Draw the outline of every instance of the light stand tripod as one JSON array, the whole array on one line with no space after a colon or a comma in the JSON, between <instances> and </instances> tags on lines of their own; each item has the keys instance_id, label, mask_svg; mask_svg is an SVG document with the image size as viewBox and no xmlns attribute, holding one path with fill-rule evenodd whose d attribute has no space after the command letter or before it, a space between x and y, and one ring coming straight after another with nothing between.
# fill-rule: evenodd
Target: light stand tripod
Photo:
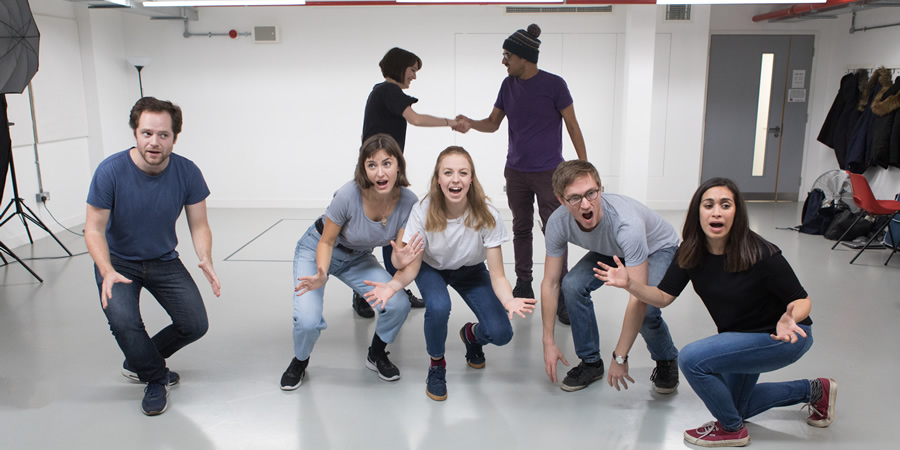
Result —
<instances>
[{"instance_id":1,"label":"light stand tripod","mask_svg":"<svg viewBox=\"0 0 900 450\"><path fill-rule=\"evenodd\" d=\"M9 203L0 214L0 227L1 227L18 215L25 227L30 243L34 243L28 224L28 220L45 231L58 243L69 256L73 256L71 252L66 248L41 220L37 218L33 211L25 204L23 199L19 195L13 153L11 147L11 143L8 138L8 130L9 124L6 112L6 100L4 94L0 94L0 123L6 123L5 136L3 136L4 143L3 147L9 147L0 151L8 152L8 160L9 172L13 191L13 195ZM5 253L13 257L35 277L42 282L43 280L34 272L17 256L5 245L0 242L0 252ZM15 208L7 218L6 215L15 205ZM6 265L6 260L1 253L0 257Z\"/></svg>"}]
</instances>

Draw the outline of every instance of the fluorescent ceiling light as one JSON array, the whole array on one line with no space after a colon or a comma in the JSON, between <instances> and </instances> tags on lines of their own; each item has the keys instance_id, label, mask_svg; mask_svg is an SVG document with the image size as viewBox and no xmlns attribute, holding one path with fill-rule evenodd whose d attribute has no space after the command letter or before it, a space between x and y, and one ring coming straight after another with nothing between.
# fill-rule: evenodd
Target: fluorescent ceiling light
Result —
<instances>
[{"instance_id":1,"label":"fluorescent ceiling light","mask_svg":"<svg viewBox=\"0 0 900 450\"><path fill-rule=\"evenodd\" d=\"M658 0L655 2L659 5L687 5L691 4L702 5L715 5L730 4L734 5L739 4L789 4L812 3L826 3L827 0Z\"/></svg>"},{"instance_id":2,"label":"fluorescent ceiling light","mask_svg":"<svg viewBox=\"0 0 900 450\"><path fill-rule=\"evenodd\" d=\"M563 3L565 0L394 0L398 3L441 3L446 4L451 3L474 4L499 3L512 4L539 3Z\"/></svg>"},{"instance_id":3,"label":"fluorescent ceiling light","mask_svg":"<svg viewBox=\"0 0 900 450\"><path fill-rule=\"evenodd\" d=\"M305 0L159 0L157 1L143 1L142 5L145 7L190 7L235 6L278 6L305 5Z\"/></svg>"}]
</instances>

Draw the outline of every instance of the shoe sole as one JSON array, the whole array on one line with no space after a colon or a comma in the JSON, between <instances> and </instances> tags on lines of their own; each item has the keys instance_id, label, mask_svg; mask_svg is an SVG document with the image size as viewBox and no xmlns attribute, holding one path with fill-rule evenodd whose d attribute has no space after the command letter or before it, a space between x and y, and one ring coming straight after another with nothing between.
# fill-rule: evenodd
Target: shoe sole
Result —
<instances>
[{"instance_id":1,"label":"shoe sole","mask_svg":"<svg viewBox=\"0 0 900 450\"><path fill-rule=\"evenodd\" d=\"M366 367L371 370L376 372L379 378L385 381L395 381L401 379L399 374L392 377L387 377L382 374L378 369L374 362L370 361L367 357L366 363Z\"/></svg>"},{"instance_id":2,"label":"shoe sole","mask_svg":"<svg viewBox=\"0 0 900 450\"><path fill-rule=\"evenodd\" d=\"M653 384L652 387L654 391L660 394L669 395L676 392L677 388L680 383L676 383L675 387L669 388L663 388L656 386L658 385Z\"/></svg>"},{"instance_id":3,"label":"shoe sole","mask_svg":"<svg viewBox=\"0 0 900 450\"><path fill-rule=\"evenodd\" d=\"M743 439L739 439L716 441L707 441L690 436L686 431L683 437L686 442L697 446L710 448L725 447L742 447L748 445L750 441L749 435Z\"/></svg>"},{"instance_id":4,"label":"shoe sole","mask_svg":"<svg viewBox=\"0 0 900 450\"><path fill-rule=\"evenodd\" d=\"M815 420L807 419L808 425L820 428L828 427L833 422L837 393L837 382L833 379L829 379L830 388L829 389L829 404L826 420Z\"/></svg>"},{"instance_id":5,"label":"shoe sole","mask_svg":"<svg viewBox=\"0 0 900 450\"><path fill-rule=\"evenodd\" d=\"M467 357L466 362L468 366L474 369L482 369L486 366L486 362L476 363L471 362ZM464 346L467 345L467 340L465 336L465 327L461 328L459 333L460 337L464 344Z\"/></svg>"},{"instance_id":6,"label":"shoe sole","mask_svg":"<svg viewBox=\"0 0 900 450\"><path fill-rule=\"evenodd\" d=\"M430 398L435 401L443 401L447 399L447 394L442 395L444 396L439 396L435 395L430 392L429 392L426 387L426 395Z\"/></svg>"}]
</instances>

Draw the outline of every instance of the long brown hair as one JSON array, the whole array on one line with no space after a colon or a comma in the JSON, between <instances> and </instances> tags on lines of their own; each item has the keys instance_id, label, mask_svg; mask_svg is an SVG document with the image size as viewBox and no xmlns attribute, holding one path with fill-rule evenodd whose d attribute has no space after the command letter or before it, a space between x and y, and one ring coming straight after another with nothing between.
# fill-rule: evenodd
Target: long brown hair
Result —
<instances>
[{"instance_id":1,"label":"long brown hair","mask_svg":"<svg viewBox=\"0 0 900 450\"><path fill-rule=\"evenodd\" d=\"M465 220L465 226L478 230L484 228L493 229L496 225L496 221L487 204L487 198L481 185L477 178L473 161L470 155L464 148L457 146L450 146L441 152L438 157L435 166L428 195L430 202L427 213L425 228L427 232L440 232L445 230L447 225L446 204L446 199L439 183L439 174L441 161L448 155L462 155L467 159L471 170L471 182L467 194L467 210L468 214Z\"/></svg>"},{"instance_id":2,"label":"long brown hair","mask_svg":"<svg viewBox=\"0 0 900 450\"><path fill-rule=\"evenodd\" d=\"M774 246L749 228L749 220L746 208L746 204L738 187L731 179L717 177L706 181L699 186L692 197L687 213L682 233L683 241L678 251L678 263L681 268L693 268L700 265L707 249L707 238L700 225L700 205L703 199L703 195L710 189L716 187L724 187L732 192L733 197L735 214L731 228L727 237L725 248L725 271L730 272L739 272L747 270L767 255L777 251Z\"/></svg>"},{"instance_id":3,"label":"long brown hair","mask_svg":"<svg viewBox=\"0 0 900 450\"><path fill-rule=\"evenodd\" d=\"M379 133L370 137L364 141L360 149L358 160L354 175L354 179L360 188L364 190L373 186L373 183L369 179L366 171L365 164L366 160L374 156L378 151L383 150L390 156L396 157L397 163L397 176L394 188L406 187L410 185L406 175L406 164L402 151L394 138L389 135L383 133Z\"/></svg>"}]
</instances>

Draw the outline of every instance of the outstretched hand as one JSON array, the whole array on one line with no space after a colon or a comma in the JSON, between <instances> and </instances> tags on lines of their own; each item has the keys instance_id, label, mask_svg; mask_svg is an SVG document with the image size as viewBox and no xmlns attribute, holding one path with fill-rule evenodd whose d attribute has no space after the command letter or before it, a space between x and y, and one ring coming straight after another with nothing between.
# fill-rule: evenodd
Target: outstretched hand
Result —
<instances>
[{"instance_id":1,"label":"outstretched hand","mask_svg":"<svg viewBox=\"0 0 900 450\"><path fill-rule=\"evenodd\" d=\"M394 240L389 241L396 256L398 264L394 264L397 269L402 269L414 261L424 250L424 238L416 232L408 244L401 248L399 248Z\"/></svg>"},{"instance_id":2,"label":"outstretched hand","mask_svg":"<svg viewBox=\"0 0 900 450\"><path fill-rule=\"evenodd\" d=\"M460 114L451 122L452 129L456 131L464 134L472 128L472 120L465 116Z\"/></svg>"},{"instance_id":3,"label":"outstretched hand","mask_svg":"<svg viewBox=\"0 0 900 450\"><path fill-rule=\"evenodd\" d=\"M627 270L622 264L618 256L613 256L616 267L612 267L600 261L597 262L599 268L594 268L595 277L605 282L605 285L622 288L627 288L630 279Z\"/></svg>"},{"instance_id":4,"label":"outstretched hand","mask_svg":"<svg viewBox=\"0 0 900 450\"><path fill-rule=\"evenodd\" d=\"M199 263L198 266L200 268L210 284L213 292L216 297L220 297L220 292L221 286L217 275L213 266L212 262L208 260L204 260Z\"/></svg>"},{"instance_id":5,"label":"outstretched hand","mask_svg":"<svg viewBox=\"0 0 900 450\"><path fill-rule=\"evenodd\" d=\"M805 338L807 335L803 329L797 325L793 317L794 304L790 303L787 307L786 312L781 317L776 325L776 334L770 334L771 338L784 342L795 343L798 339L797 334Z\"/></svg>"},{"instance_id":6,"label":"outstretched hand","mask_svg":"<svg viewBox=\"0 0 900 450\"><path fill-rule=\"evenodd\" d=\"M364 294L365 300L374 308L379 307L383 311L385 308L387 301L398 291L391 287L388 283L382 282L375 282L367 280L363 280L365 285L374 286L372 290Z\"/></svg>"},{"instance_id":7,"label":"outstretched hand","mask_svg":"<svg viewBox=\"0 0 900 450\"><path fill-rule=\"evenodd\" d=\"M327 279L327 274L323 268L317 266L317 274L313 276L298 277L299 282L295 288L296 295L301 296L307 292L321 288L325 283Z\"/></svg>"},{"instance_id":8,"label":"outstretched hand","mask_svg":"<svg viewBox=\"0 0 900 450\"><path fill-rule=\"evenodd\" d=\"M618 391L621 391L619 384L620 382L627 391L628 387L627 380L634 384L635 382L633 378L629 374L627 361L623 364L619 364L613 360L609 365L608 378L608 384L613 387Z\"/></svg>"},{"instance_id":9,"label":"outstretched hand","mask_svg":"<svg viewBox=\"0 0 900 450\"><path fill-rule=\"evenodd\" d=\"M532 314L535 308L536 299L530 298L515 298L503 306L507 309L509 319L512 320L515 314L516 314L523 318L526 318L525 313Z\"/></svg>"},{"instance_id":10,"label":"outstretched hand","mask_svg":"<svg viewBox=\"0 0 900 450\"><path fill-rule=\"evenodd\" d=\"M545 344L543 350L545 366L545 371L550 381L554 384L558 382L557 373L557 362L560 361L566 366L570 365L556 344Z\"/></svg>"}]
</instances>

